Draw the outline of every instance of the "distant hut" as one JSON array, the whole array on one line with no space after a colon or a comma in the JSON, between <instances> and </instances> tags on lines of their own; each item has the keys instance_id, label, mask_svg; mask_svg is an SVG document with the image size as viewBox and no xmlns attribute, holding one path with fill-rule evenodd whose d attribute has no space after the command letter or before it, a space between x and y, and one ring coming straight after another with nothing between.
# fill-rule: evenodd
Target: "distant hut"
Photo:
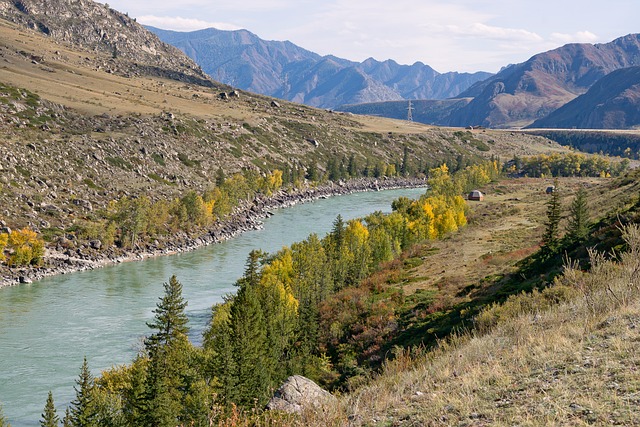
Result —
<instances>
[{"instance_id":1,"label":"distant hut","mask_svg":"<svg viewBox=\"0 0 640 427\"><path fill-rule=\"evenodd\" d=\"M468 195L468 200L477 201L483 201L484 199L484 195L478 190L472 190Z\"/></svg>"}]
</instances>

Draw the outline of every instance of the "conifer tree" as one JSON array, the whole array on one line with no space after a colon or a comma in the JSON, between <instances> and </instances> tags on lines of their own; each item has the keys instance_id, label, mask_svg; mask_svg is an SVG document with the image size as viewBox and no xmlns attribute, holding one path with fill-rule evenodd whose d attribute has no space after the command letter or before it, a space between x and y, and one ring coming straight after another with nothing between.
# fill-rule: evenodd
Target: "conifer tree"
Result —
<instances>
[{"instance_id":1,"label":"conifer tree","mask_svg":"<svg viewBox=\"0 0 640 427\"><path fill-rule=\"evenodd\" d=\"M358 176L358 166L354 154L351 154L349 158L348 163L347 172L349 176L353 178Z\"/></svg>"},{"instance_id":2,"label":"conifer tree","mask_svg":"<svg viewBox=\"0 0 640 427\"><path fill-rule=\"evenodd\" d=\"M58 427L59 423L59 418L56 413L52 392L49 391L46 403L44 408L44 412L41 414L42 418L40 421L40 427Z\"/></svg>"},{"instance_id":3,"label":"conifer tree","mask_svg":"<svg viewBox=\"0 0 640 427\"><path fill-rule=\"evenodd\" d=\"M11 427L9 423L7 422L2 410L2 406L0 404L0 427Z\"/></svg>"},{"instance_id":4,"label":"conifer tree","mask_svg":"<svg viewBox=\"0 0 640 427\"><path fill-rule=\"evenodd\" d=\"M559 237L559 225L561 218L561 207L560 198L558 190L558 185L557 178L554 182L554 191L551 193L549 201L547 203L547 219L545 225L545 231L543 235L543 250L548 254L555 252L558 248L560 240Z\"/></svg>"},{"instance_id":5,"label":"conifer tree","mask_svg":"<svg viewBox=\"0 0 640 427\"><path fill-rule=\"evenodd\" d=\"M70 410L68 406L65 411L65 414L63 418L63 427L72 427L71 416Z\"/></svg>"},{"instance_id":6,"label":"conifer tree","mask_svg":"<svg viewBox=\"0 0 640 427\"><path fill-rule=\"evenodd\" d=\"M71 403L69 410L68 416L65 416L65 423L73 427L87 427L96 425L96 415L94 409L93 398L94 379L89 369L87 360L85 355L79 377L76 381L75 392L77 397Z\"/></svg>"},{"instance_id":7,"label":"conifer tree","mask_svg":"<svg viewBox=\"0 0 640 427\"><path fill-rule=\"evenodd\" d=\"M231 401L241 406L252 407L256 397L261 401L266 398L266 393L269 389L271 372L269 372L270 363L267 363L266 356L267 337L263 312L258 298L257 289L251 286L242 286L238 292L231 309L231 334L232 346L235 362L235 371L237 386L235 393L231 397Z\"/></svg>"},{"instance_id":8,"label":"conifer tree","mask_svg":"<svg viewBox=\"0 0 640 427\"><path fill-rule=\"evenodd\" d=\"M585 189L582 186L578 191L570 207L569 216L569 221L567 229L567 236L570 240L579 241L587 237L590 228L589 219L589 214L587 204L587 194Z\"/></svg>"},{"instance_id":9,"label":"conifer tree","mask_svg":"<svg viewBox=\"0 0 640 427\"><path fill-rule=\"evenodd\" d=\"M406 177L406 176L410 174L409 157L409 150L407 146L405 146L404 149L403 154L403 158L402 163L399 170L400 170L401 175Z\"/></svg>"},{"instance_id":10,"label":"conifer tree","mask_svg":"<svg viewBox=\"0 0 640 427\"><path fill-rule=\"evenodd\" d=\"M148 327L157 331L145 340L145 346L150 353L161 346L169 344L180 337L185 336L188 332L188 319L184 311L188 303L182 298L182 286L175 275L171 277L169 282L164 284L165 294L157 305L154 311L155 316L153 321L147 324Z\"/></svg>"},{"instance_id":11,"label":"conifer tree","mask_svg":"<svg viewBox=\"0 0 640 427\"><path fill-rule=\"evenodd\" d=\"M164 284L165 294L157 305L154 320L146 325L157 331L145 340L149 358L148 372L146 380L146 424L158 427L171 427L180 424L179 419L182 408L182 399L187 389L184 379L184 374L188 369L187 363L190 350L190 345L187 338L188 328L188 320L184 310L187 304L182 295L182 286L174 275L169 282Z\"/></svg>"}]
</instances>

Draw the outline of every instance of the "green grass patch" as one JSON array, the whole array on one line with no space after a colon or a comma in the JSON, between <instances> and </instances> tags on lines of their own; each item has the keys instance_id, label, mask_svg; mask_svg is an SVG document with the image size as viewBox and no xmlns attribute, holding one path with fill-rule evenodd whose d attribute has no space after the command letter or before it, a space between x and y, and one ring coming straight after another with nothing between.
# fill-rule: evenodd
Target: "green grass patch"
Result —
<instances>
[{"instance_id":1,"label":"green grass patch","mask_svg":"<svg viewBox=\"0 0 640 427\"><path fill-rule=\"evenodd\" d=\"M127 171L131 171L133 169L132 165L120 157L110 157L110 156L105 158L106 161L111 165Z\"/></svg>"},{"instance_id":2,"label":"green grass patch","mask_svg":"<svg viewBox=\"0 0 640 427\"><path fill-rule=\"evenodd\" d=\"M166 166L166 164L165 160L163 156L157 153L153 153L151 156L153 160L157 163L162 166Z\"/></svg>"},{"instance_id":3,"label":"green grass patch","mask_svg":"<svg viewBox=\"0 0 640 427\"><path fill-rule=\"evenodd\" d=\"M82 182L90 188L96 190L103 190L103 188L94 183L90 178L85 178Z\"/></svg>"},{"instance_id":4,"label":"green grass patch","mask_svg":"<svg viewBox=\"0 0 640 427\"><path fill-rule=\"evenodd\" d=\"M200 166L200 161L193 160L189 159L187 155L183 153L178 153L178 158L185 166L190 167Z\"/></svg>"},{"instance_id":5,"label":"green grass patch","mask_svg":"<svg viewBox=\"0 0 640 427\"><path fill-rule=\"evenodd\" d=\"M149 175L148 173L148 177L158 182L168 185L175 185L175 184L154 173L150 173Z\"/></svg>"},{"instance_id":6,"label":"green grass patch","mask_svg":"<svg viewBox=\"0 0 640 427\"><path fill-rule=\"evenodd\" d=\"M29 178L31 178L31 172L25 168L19 165L16 165L15 167L17 172L21 174L24 177L28 179Z\"/></svg>"}]
</instances>

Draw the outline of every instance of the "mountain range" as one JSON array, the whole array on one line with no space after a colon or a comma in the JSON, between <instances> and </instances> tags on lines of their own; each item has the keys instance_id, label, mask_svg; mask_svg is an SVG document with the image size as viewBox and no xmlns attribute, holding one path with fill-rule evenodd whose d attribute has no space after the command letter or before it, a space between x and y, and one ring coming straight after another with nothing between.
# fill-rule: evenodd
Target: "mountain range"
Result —
<instances>
[{"instance_id":1,"label":"mountain range","mask_svg":"<svg viewBox=\"0 0 640 427\"><path fill-rule=\"evenodd\" d=\"M381 62L371 58L359 63L331 56L321 56L289 42L265 41L247 30L227 31L208 29L191 32L176 32L147 27L164 41L182 50L215 79L242 89L317 107L334 108L359 114L370 114L402 119L407 118L407 100L414 100L414 120L430 124L453 126L479 126L499 128L524 127L533 124L550 123L541 120L562 106L586 94L600 79L617 70L640 65L640 35L631 34L603 44L574 43L535 55L523 63L507 66L495 75L487 73L440 73L419 61L412 65L401 65L392 60ZM608 89L619 90L621 82L605 81L599 88L599 98L617 98L616 103L600 105L587 122L571 120L562 122L564 127L582 127L599 128L614 127L629 128L640 124L634 113L634 100L638 92L638 81L633 81L634 73L626 73L623 78L628 87L623 91L628 102L621 102L619 93L604 94ZM581 109L591 104L587 101L579 101Z\"/></svg>"},{"instance_id":2,"label":"mountain range","mask_svg":"<svg viewBox=\"0 0 640 427\"><path fill-rule=\"evenodd\" d=\"M578 97L554 111L547 116L534 122L530 127L535 128L568 128L575 127L585 129L622 129L637 126L640 122L640 67L636 66L613 71L593 84L585 94Z\"/></svg>"},{"instance_id":3,"label":"mountain range","mask_svg":"<svg viewBox=\"0 0 640 427\"><path fill-rule=\"evenodd\" d=\"M491 73L459 73L455 72L439 73L429 66L419 62L409 65L401 65L391 59L381 62L371 58L361 62L355 62L329 55L323 56L304 49L288 41L267 41L246 30L226 31L211 28L192 32L179 32L147 27L163 41L179 48L195 61L213 78L244 90L323 108L335 108L344 104L350 104L411 99L441 99L455 97L472 85L489 77Z\"/></svg>"},{"instance_id":4,"label":"mountain range","mask_svg":"<svg viewBox=\"0 0 640 427\"><path fill-rule=\"evenodd\" d=\"M502 127L523 126L546 116L563 105L583 94L600 79L615 70L640 65L640 35L632 34L617 39L609 43L599 44L569 44L553 50L535 55L526 62L508 67L497 74L473 86L462 93L460 97L473 97L469 104L454 112L443 123L454 126L481 125L492 127Z\"/></svg>"}]
</instances>

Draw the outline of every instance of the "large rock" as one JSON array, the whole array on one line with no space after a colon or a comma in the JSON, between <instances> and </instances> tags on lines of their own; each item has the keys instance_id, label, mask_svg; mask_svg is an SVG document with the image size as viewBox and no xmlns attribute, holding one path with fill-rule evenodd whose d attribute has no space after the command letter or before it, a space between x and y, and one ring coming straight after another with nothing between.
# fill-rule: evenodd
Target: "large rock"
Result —
<instances>
[{"instance_id":1,"label":"large rock","mask_svg":"<svg viewBox=\"0 0 640 427\"><path fill-rule=\"evenodd\" d=\"M304 409L310 407L318 409L326 404L336 400L335 397L325 390L319 387L316 383L309 379L299 375L295 375L288 378L282 386L276 391L266 407L269 410L277 410L292 413L299 413Z\"/></svg>"}]
</instances>

